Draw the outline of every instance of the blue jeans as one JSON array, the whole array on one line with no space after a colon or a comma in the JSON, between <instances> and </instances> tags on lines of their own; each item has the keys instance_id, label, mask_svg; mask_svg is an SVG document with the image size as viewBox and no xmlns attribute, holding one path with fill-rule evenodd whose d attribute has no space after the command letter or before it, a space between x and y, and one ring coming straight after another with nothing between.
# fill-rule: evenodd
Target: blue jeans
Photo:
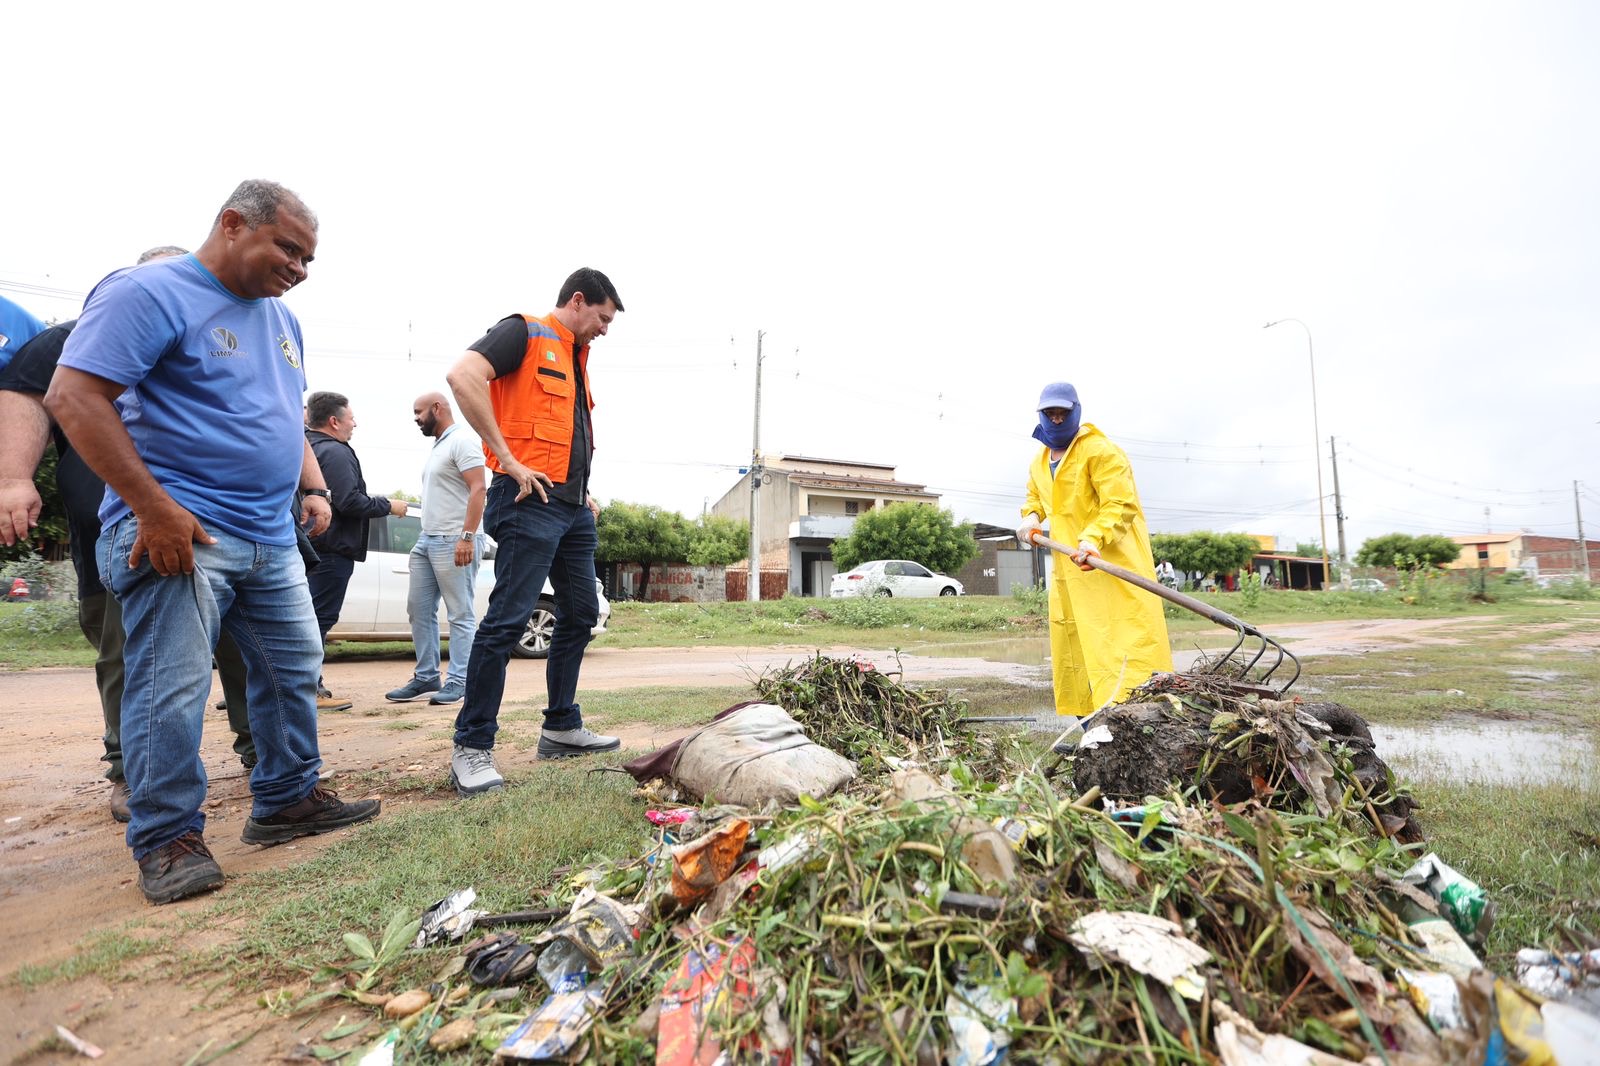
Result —
<instances>
[{"instance_id":1,"label":"blue jeans","mask_svg":"<svg viewBox=\"0 0 1600 1066\"><path fill-rule=\"evenodd\" d=\"M474 748L492 749L510 650L524 632L548 576L554 591L558 617L546 664L548 703L544 713L544 729L569 730L582 725L581 709L575 698L583 654L598 618L594 562L597 538L593 516L587 507L556 500L544 502L535 494L513 503L518 487L514 479L497 474L488 488L484 529L496 540L495 581L488 608L478 628L467 672L465 700L456 720L455 743Z\"/></svg>"},{"instance_id":2,"label":"blue jeans","mask_svg":"<svg viewBox=\"0 0 1600 1066\"><path fill-rule=\"evenodd\" d=\"M212 653L222 630L232 636L246 665L249 719L259 758L250 778L254 818L269 817L305 798L315 786L321 764L317 739L316 684L322 661L320 638L298 549L255 543L211 527L216 544L194 544L194 574L162 577L145 558L132 570L127 563L138 522L130 515L103 530L96 551L102 581L121 604L125 634L121 741L132 816L125 837L136 859L192 831L203 831L207 779L199 752L205 706L210 691Z\"/></svg>"},{"instance_id":3,"label":"blue jeans","mask_svg":"<svg viewBox=\"0 0 1600 1066\"><path fill-rule=\"evenodd\" d=\"M414 678L429 683L439 681L440 669L438 602L443 599L448 618L450 647L448 683L464 683L477 625L474 596L481 546L475 538L472 561L467 566L456 566L454 559L459 537L452 535L422 534L409 555L409 582L408 611L417 659Z\"/></svg>"}]
</instances>

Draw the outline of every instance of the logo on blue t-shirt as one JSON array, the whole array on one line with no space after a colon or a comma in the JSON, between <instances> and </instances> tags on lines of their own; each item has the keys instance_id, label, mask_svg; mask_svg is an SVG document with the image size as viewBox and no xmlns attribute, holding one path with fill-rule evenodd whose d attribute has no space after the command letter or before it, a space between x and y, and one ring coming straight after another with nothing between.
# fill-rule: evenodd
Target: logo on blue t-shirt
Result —
<instances>
[{"instance_id":1,"label":"logo on blue t-shirt","mask_svg":"<svg viewBox=\"0 0 1600 1066\"><path fill-rule=\"evenodd\" d=\"M237 337L232 331L220 326L211 330L211 334L215 341L223 347L211 350L210 354L215 357L230 357L240 354L237 350L239 342Z\"/></svg>"},{"instance_id":2,"label":"logo on blue t-shirt","mask_svg":"<svg viewBox=\"0 0 1600 1066\"><path fill-rule=\"evenodd\" d=\"M279 334L278 343L281 351L290 366L297 369L301 367L299 352L293 340L284 334Z\"/></svg>"}]
</instances>

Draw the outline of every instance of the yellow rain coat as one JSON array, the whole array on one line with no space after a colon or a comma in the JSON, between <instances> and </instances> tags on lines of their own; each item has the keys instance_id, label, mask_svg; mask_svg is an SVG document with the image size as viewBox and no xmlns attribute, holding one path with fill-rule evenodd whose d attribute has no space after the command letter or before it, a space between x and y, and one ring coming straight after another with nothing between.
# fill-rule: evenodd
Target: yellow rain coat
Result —
<instances>
[{"instance_id":1,"label":"yellow rain coat","mask_svg":"<svg viewBox=\"0 0 1600 1066\"><path fill-rule=\"evenodd\" d=\"M1084 716L1110 702L1119 701L1155 673L1174 669L1160 598L1106 573L1081 570L1069 559L1056 553L1051 561L1049 603L1052 673L1057 714ZM1148 533L1127 455L1092 424L1084 423L1051 477L1048 448L1041 448L1030 468L1026 502L1021 512L1048 521L1050 538L1068 545L1090 544L1108 562L1155 580L1154 562Z\"/></svg>"}]
</instances>

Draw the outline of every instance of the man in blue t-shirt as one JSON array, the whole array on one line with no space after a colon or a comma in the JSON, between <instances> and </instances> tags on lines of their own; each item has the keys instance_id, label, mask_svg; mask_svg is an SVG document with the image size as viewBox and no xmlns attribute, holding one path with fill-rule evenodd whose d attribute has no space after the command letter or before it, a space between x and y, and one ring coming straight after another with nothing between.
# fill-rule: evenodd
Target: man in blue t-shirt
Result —
<instances>
[{"instance_id":1,"label":"man in blue t-shirt","mask_svg":"<svg viewBox=\"0 0 1600 1066\"><path fill-rule=\"evenodd\" d=\"M305 278L318 240L316 218L294 193L272 182L245 181L229 196L198 252L111 274L93 289L59 362L44 403L78 451L107 484L96 553L102 581L121 604L126 634L122 742L131 816L126 839L139 865L141 890L158 904L220 887L223 874L203 841L206 778L198 750L214 646L222 629L232 635L246 663L250 723L259 758L250 778L254 807L242 833L245 843L271 844L348 825L377 815L378 801L346 803L320 786L315 695L321 648L288 502L298 487L306 496L299 520L319 533L330 517L326 485L301 431L302 339L298 321L279 298Z\"/></svg>"},{"instance_id":2,"label":"man in blue t-shirt","mask_svg":"<svg viewBox=\"0 0 1600 1066\"><path fill-rule=\"evenodd\" d=\"M4 368L23 345L46 328L45 324L17 304L0 295L0 369Z\"/></svg>"}]
</instances>

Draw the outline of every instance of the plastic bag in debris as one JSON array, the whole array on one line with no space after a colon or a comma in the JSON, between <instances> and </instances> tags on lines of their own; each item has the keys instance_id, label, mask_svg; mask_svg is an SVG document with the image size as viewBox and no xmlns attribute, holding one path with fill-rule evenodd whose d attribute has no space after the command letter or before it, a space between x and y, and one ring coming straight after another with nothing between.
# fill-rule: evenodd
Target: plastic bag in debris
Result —
<instances>
[{"instance_id":1,"label":"plastic bag in debris","mask_svg":"<svg viewBox=\"0 0 1600 1066\"><path fill-rule=\"evenodd\" d=\"M1600 949L1583 952L1556 953L1534 948L1525 948L1517 952L1515 967L1516 980L1530 990L1549 999L1567 1002L1600 1016Z\"/></svg>"},{"instance_id":2,"label":"plastic bag in debris","mask_svg":"<svg viewBox=\"0 0 1600 1066\"><path fill-rule=\"evenodd\" d=\"M1583 1011L1567 1003L1546 1002L1540 1009L1545 1029L1545 1039L1559 1066L1568 1066L1593 1061L1600 1052L1600 1017Z\"/></svg>"},{"instance_id":3,"label":"plastic bag in debris","mask_svg":"<svg viewBox=\"0 0 1600 1066\"><path fill-rule=\"evenodd\" d=\"M1422 857L1401 876L1403 881L1419 885L1438 901L1444 912L1462 935L1481 942L1493 926L1495 906L1481 887L1446 864L1433 852Z\"/></svg>"},{"instance_id":4,"label":"plastic bag in debris","mask_svg":"<svg viewBox=\"0 0 1600 1066\"><path fill-rule=\"evenodd\" d=\"M750 833L750 822L744 819L732 819L697 839L670 849L672 864L671 886L674 897L681 906L688 907L695 905L707 896L733 872Z\"/></svg>"},{"instance_id":5,"label":"plastic bag in debris","mask_svg":"<svg viewBox=\"0 0 1600 1066\"><path fill-rule=\"evenodd\" d=\"M756 970L755 941L745 938L726 952L715 942L687 952L673 977L664 986L659 1004L655 1061L659 1066L706 1066L733 1061L774 1066L787 1066L793 1059L791 1035L780 1011L787 991L775 973ZM762 995L761 984L770 981L780 985L763 1010L760 1030L744 1035L733 1055L723 1049L717 1031L752 1011Z\"/></svg>"},{"instance_id":6,"label":"plastic bag in debris","mask_svg":"<svg viewBox=\"0 0 1600 1066\"><path fill-rule=\"evenodd\" d=\"M573 901L568 916L528 941L533 946L548 945L538 959L538 970L550 987L555 988L568 973L579 972L598 973L620 959L632 953L643 913L641 905L624 904L586 887Z\"/></svg>"},{"instance_id":7,"label":"plastic bag in debris","mask_svg":"<svg viewBox=\"0 0 1600 1066\"><path fill-rule=\"evenodd\" d=\"M399 1043L402 1035L399 1028L391 1028L368 1049L357 1062L357 1066L393 1066L395 1058L395 1050Z\"/></svg>"},{"instance_id":8,"label":"plastic bag in debris","mask_svg":"<svg viewBox=\"0 0 1600 1066\"><path fill-rule=\"evenodd\" d=\"M1460 991L1454 978L1447 973L1420 971L1399 968L1396 972L1400 985L1418 1009L1436 1029L1462 1029L1467 1027Z\"/></svg>"},{"instance_id":9,"label":"plastic bag in debris","mask_svg":"<svg viewBox=\"0 0 1600 1066\"><path fill-rule=\"evenodd\" d=\"M1115 960L1156 979L1188 999L1200 1001L1205 989L1205 980L1195 969L1212 958L1208 951L1183 936L1181 928L1167 919L1139 912L1096 911L1078 918L1071 926L1068 939L1085 954Z\"/></svg>"},{"instance_id":10,"label":"plastic bag in debris","mask_svg":"<svg viewBox=\"0 0 1600 1066\"><path fill-rule=\"evenodd\" d=\"M1546 1039L1545 1021L1538 1004L1526 994L1510 982L1496 978L1493 984L1493 1002L1498 1025L1498 1034L1511 1051L1510 1061L1530 1066L1560 1066Z\"/></svg>"},{"instance_id":11,"label":"plastic bag in debris","mask_svg":"<svg viewBox=\"0 0 1600 1066\"><path fill-rule=\"evenodd\" d=\"M516 1026L494 1052L495 1058L541 1060L564 1058L571 1055L604 1006L604 994L601 988L589 985L589 976L584 973L572 973L562 978L538 1009Z\"/></svg>"},{"instance_id":12,"label":"plastic bag in debris","mask_svg":"<svg viewBox=\"0 0 1600 1066\"><path fill-rule=\"evenodd\" d=\"M855 766L847 759L809 740L801 726L780 706L754 702L729 713L682 741L670 777L696 796L758 809L768 802L793 803L801 794L821 799L857 776Z\"/></svg>"},{"instance_id":13,"label":"plastic bag in debris","mask_svg":"<svg viewBox=\"0 0 1600 1066\"><path fill-rule=\"evenodd\" d=\"M424 913L413 947L419 949L439 942L460 940L472 927L476 919L488 912L470 908L476 900L475 888L468 887L452 893L429 907Z\"/></svg>"},{"instance_id":14,"label":"plastic bag in debris","mask_svg":"<svg viewBox=\"0 0 1600 1066\"><path fill-rule=\"evenodd\" d=\"M1410 922L1408 928L1428 957L1428 963L1456 977L1464 977L1472 972L1483 968L1483 964L1450 921L1444 918L1430 917Z\"/></svg>"},{"instance_id":15,"label":"plastic bag in debris","mask_svg":"<svg viewBox=\"0 0 1600 1066\"><path fill-rule=\"evenodd\" d=\"M1010 1039L1007 1023L1016 1010L1015 1001L993 986L979 987L962 983L946 999L946 1020L949 1028L946 1061L950 1066L987 1066L1000 1060L1009 1045Z\"/></svg>"}]
</instances>

